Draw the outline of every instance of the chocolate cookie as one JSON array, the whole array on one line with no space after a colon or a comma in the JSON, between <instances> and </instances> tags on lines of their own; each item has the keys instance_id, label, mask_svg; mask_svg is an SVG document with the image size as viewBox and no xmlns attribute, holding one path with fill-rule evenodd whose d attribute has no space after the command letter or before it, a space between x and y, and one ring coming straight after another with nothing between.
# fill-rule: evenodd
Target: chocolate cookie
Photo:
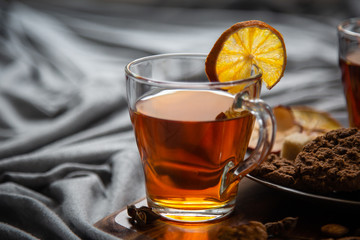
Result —
<instances>
[{"instance_id":1,"label":"chocolate cookie","mask_svg":"<svg viewBox=\"0 0 360 240\"><path fill-rule=\"evenodd\" d=\"M360 190L360 131L355 128L343 128L341 129L334 130L316 138L305 146L295 159L296 173L297 188L318 193L339 192L348 192Z\"/></svg>"},{"instance_id":2,"label":"chocolate cookie","mask_svg":"<svg viewBox=\"0 0 360 240\"><path fill-rule=\"evenodd\" d=\"M345 192L351 192L360 190L360 130L353 128L341 128L343 129L334 130L316 138L305 146L297 156L295 160L289 160L278 156L274 154L269 155L268 159L252 172L251 175L258 177L276 184L309 192L318 193Z\"/></svg>"},{"instance_id":3,"label":"chocolate cookie","mask_svg":"<svg viewBox=\"0 0 360 240\"><path fill-rule=\"evenodd\" d=\"M282 158L274 154L268 156L267 160L262 163L261 165L251 172L251 175L264 179L273 183L289 187L294 187L296 179L296 171L294 161Z\"/></svg>"}]
</instances>

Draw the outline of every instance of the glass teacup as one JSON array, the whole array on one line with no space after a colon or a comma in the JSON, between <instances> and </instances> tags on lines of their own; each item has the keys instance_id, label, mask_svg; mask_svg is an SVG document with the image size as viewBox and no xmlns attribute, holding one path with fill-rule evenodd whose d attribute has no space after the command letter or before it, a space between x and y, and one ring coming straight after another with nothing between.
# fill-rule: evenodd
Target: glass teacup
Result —
<instances>
[{"instance_id":1,"label":"glass teacup","mask_svg":"<svg viewBox=\"0 0 360 240\"><path fill-rule=\"evenodd\" d=\"M205 222L221 218L231 213L234 208L239 180L263 161L271 149L274 141L275 123L271 108L259 98L261 87L261 71L254 66L253 73L249 78L221 83L209 81L204 71L204 66L206 55L198 54L164 54L137 59L126 66L126 81L128 104L132 122L145 176L147 202L151 208L165 218L176 221L187 222ZM256 148L246 157L249 140L251 136L255 119L259 125L259 139Z\"/></svg>"}]
</instances>

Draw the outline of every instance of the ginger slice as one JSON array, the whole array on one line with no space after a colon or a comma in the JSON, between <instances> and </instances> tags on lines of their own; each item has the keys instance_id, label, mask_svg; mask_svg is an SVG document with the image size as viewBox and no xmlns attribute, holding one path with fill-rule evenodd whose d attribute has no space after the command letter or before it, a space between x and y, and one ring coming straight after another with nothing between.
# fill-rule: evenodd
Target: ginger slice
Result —
<instances>
[{"instance_id":1,"label":"ginger slice","mask_svg":"<svg viewBox=\"0 0 360 240\"><path fill-rule=\"evenodd\" d=\"M296 122L303 126L306 131L311 132L317 132L324 133L328 131L337 129L342 127L343 126L328 113L323 111L316 110L310 107L306 106L294 106L290 108L293 113L295 118Z\"/></svg>"},{"instance_id":2,"label":"ginger slice","mask_svg":"<svg viewBox=\"0 0 360 240\"><path fill-rule=\"evenodd\" d=\"M283 143L286 136L296 133L302 132L302 127L298 124L296 123L295 118L289 107L283 106L278 106L273 108L273 111L275 118L277 126L277 129L275 137L275 141L272 149L271 152L279 154L282 148ZM258 131L259 127L257 123L255 123L253 132L250 140L249 147L249 148L254 149L257 143L258 137Z\"/></svg>"},{"instance_id":3,"label":"ginger slice","mask_svg":"<svg viewBox=\"0 0 360 240\"><path fill-rule=\"evenodd\" d=\"M286 106L280 105L272 108L275 116L277 127L275 142L271 152L279 155L282 151L286 151L280 155L290 160L296 156L299 150L300 146L304 146L308 141L331 130L337 129L342 127L338 121L331 117L329 113L317 110L307 106ZM256 145L258 137L258 126L256 123L250 140L249 147L250 149L254 149ZM300 138L296 140L296 136Z\"/></svg>"}]
</instances>

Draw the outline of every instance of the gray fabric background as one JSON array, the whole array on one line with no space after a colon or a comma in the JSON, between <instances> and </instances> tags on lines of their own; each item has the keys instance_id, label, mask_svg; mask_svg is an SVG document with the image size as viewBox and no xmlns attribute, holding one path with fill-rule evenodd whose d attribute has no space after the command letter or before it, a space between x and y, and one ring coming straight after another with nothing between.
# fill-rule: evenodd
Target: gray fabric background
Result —
<instances>
[{"instance_id":1,"label":"gray fabric background","mask_svg":"<svg viewBox=\"0 0 360 240\"><path fill-rule=\"evenodd\" d=\"M207 53L220 34L235 22L252 19L263 20L277 28L284 36L288 54L288 66L284 77L279 84L270 91L263 88L263 97L271 106L282 105L306 105L329 112L346 127L347 118L337 62L336 24L343 18L356 14L357 7L353 1L329 1L325 9L323 1L311 1L314 6L307 6L298 1L273 1L273 5L266 1L254 1L248 6L245 1L198 1L138 1L133 5L112 1L40 1L0 1L1 10L0 53L0 239L116 239L92 226L95 222L145 195L142 171L127 109L123 70L126 63L136 58L153 54L175 52L194 52ZM208 2L208 8L200 7Z\"/></svg>"}]
</instances>

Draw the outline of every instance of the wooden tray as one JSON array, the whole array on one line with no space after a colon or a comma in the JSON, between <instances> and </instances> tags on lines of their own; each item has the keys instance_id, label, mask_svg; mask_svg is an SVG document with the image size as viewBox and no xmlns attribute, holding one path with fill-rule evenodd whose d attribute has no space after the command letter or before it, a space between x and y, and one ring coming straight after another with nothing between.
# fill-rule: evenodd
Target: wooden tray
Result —
<instances>
[{"instance_id":1,"label":"wooden tray","mask_svg":"<svg viewBox=\"0 0 360 240\"><path fill-rule=\"evenodd\" d=\"M217 232L220 227L225 225L230 226L234 226L245 223L251 220L259 221L263 223L278 221L286 217L298 217L298 223L295 229L288 238L271 238L274 239L290 239L294 240L299 239L314 239L327 238L321 232L321 226L331 223L341 224L349 228L351 234L360 229L360 224L358 220L358 216L360 212L359 208L336 204L304 198L272 189L246 178L240 181L238 197L234 213L225 219L217 222L192 224L182 224L169 221L157 220L151 228L144 230L139 230L133 227L129 222L129 218L127 214L126 208L120 210L98 221L94 226L104 231L122 239L131 240L172 239L177 240L195 239L208 240L217 239ZM133 203L138 207L143 206L147 206L145 198Z\"/></svg>"}]
</instances>

